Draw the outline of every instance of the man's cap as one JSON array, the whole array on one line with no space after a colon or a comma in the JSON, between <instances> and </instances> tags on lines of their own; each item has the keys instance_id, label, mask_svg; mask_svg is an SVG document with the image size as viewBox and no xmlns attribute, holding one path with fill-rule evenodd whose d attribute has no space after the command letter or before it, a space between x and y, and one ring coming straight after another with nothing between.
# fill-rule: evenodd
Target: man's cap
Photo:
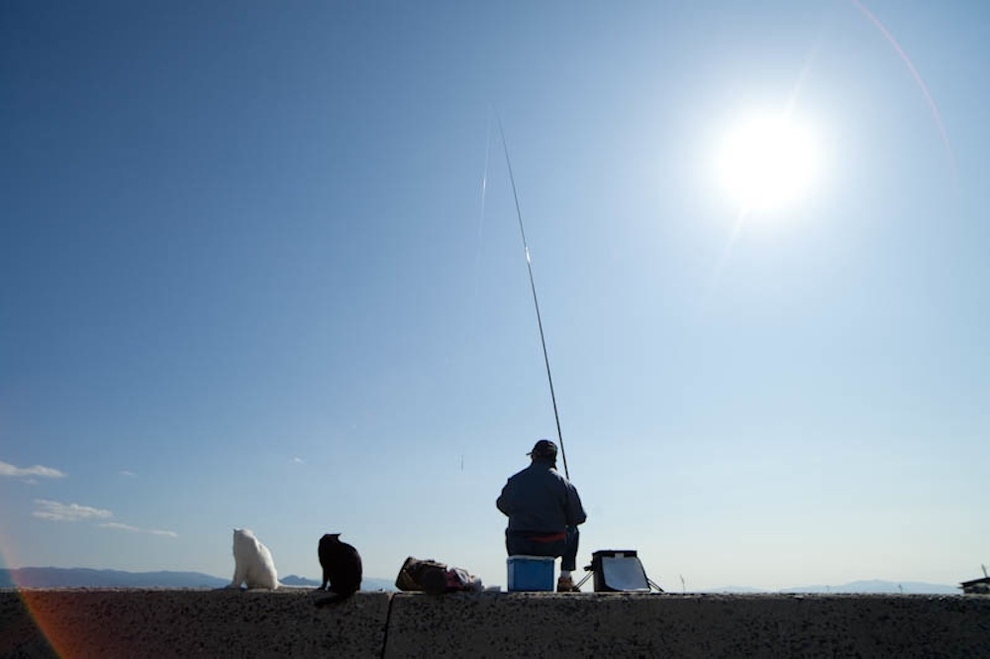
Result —
<instances>
[{"instance_id":1,"label":"man's cap","mask_svg":"<svg viewBox=\"0 0 990 659\"><path fill-rule=\"evenodd\" d=\"M532 450L527 455L537 458L550 458L555 459L557 454L557 445L548 439L542 439L537 441Z\"/></svg>"}]
</instances>

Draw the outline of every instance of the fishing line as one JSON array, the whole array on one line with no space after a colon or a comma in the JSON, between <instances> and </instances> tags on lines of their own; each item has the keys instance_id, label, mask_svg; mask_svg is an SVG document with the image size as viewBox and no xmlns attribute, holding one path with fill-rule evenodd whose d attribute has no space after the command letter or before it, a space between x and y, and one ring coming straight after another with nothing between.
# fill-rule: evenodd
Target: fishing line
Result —
<instances>
[{"instance_id":1,"label":"fishing line","mask_svg":"<svg viewBox=\"0 0 990 659\"><path fill-rule=\"evenodd\" d=\"M541 343L557 429L558 439L566 477L569 481L569 474L555 395L550 365L546 346L544 333L532 269L530 253L527 242L508 150L500 117L498 123L511 185L526 261L529 278L538 324Z\"/></svg>"},{"instance_id":2,"label":"fishing line","mask_svg":"<svg viewBox=\"0 0 990 659\"><path fill-rule=\"evenodd\" d=\"M482 253L482 246L486 208L487 188L492 141L492 131L491 122L489 123L487 134L484 169L481 185L481 196L480 211L478 225L477 248L476 252L475 275L474 291L475 299L479 298L480 277Z\"/></svg>"}]
</instances>

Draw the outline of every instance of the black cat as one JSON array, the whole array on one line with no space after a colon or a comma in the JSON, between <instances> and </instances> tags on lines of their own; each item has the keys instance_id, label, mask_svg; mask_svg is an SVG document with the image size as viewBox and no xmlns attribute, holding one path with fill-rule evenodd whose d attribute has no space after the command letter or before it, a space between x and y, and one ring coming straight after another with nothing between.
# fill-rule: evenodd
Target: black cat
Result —
<instances>
[{"instance_id":1,"label":"black cat","mask_svg":"<svg viewBox=\"0 0 990 659\"><path fill-rule=\"evenodd\" d=\"M360 589L362 577L362 562L358 552L352 545L339 541L340 533L326 534L320 539L318 547L318 555L322 571L322 584L319 590L328 590L343 598L351 595Z\"/></svg>"}]
</instances>

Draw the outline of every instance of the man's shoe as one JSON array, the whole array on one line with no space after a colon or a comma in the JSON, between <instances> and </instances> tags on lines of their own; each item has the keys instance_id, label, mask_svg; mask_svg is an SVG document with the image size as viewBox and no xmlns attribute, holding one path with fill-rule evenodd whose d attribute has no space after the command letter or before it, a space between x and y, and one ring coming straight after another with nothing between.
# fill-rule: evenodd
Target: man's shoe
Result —
<instances>
[{"instance_id":1,"label":"man's shoe","mask_svg":"<svg viewBox=\"0 0 990 659\"><path fill-rule=\"evenodd\" d=\"M558 592L580 592L579 588L575 587L575 586L571 577L562 577L564 576L558 578L556 590Z\"/></svg>"}]
</instances>

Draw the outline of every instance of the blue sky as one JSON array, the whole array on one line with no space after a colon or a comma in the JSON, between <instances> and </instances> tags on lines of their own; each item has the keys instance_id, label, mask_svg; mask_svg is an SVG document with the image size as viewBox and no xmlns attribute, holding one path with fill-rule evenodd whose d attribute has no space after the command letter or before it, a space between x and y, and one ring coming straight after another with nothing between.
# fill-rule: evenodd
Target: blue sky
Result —
<instances>
[{"instance_id":1,"label":"blue sky","mask_svg":"<svg viewBox=\"0 0 990 659\"><path fill-rule=\"evenodd\" d=\"M990 8L976 1L661 2L410 2L4 3L0 11L0 550L4 564L232 573L231 528L248 526L271 548L280 574L319 575L315 544L324 532L337 532L360 549L368 576L392 578L408 554L470 568L488 584L505 584L504 521L493 501L536 439L557 434L498 122L504 125L539 297L569 470L589 512L579 562L599 548L637 548L653 580L672 590L739 584L769 588L873 578L951 583L976 576L990 549L986 515L990 378L987 193ZM812 162L804 188L783 205L759 207L734 195L719 166L726 144L747 116L784 117L810 135ZM796 164L783 161L768 186L783 194Z\"/></svg>"}]
</instances>

